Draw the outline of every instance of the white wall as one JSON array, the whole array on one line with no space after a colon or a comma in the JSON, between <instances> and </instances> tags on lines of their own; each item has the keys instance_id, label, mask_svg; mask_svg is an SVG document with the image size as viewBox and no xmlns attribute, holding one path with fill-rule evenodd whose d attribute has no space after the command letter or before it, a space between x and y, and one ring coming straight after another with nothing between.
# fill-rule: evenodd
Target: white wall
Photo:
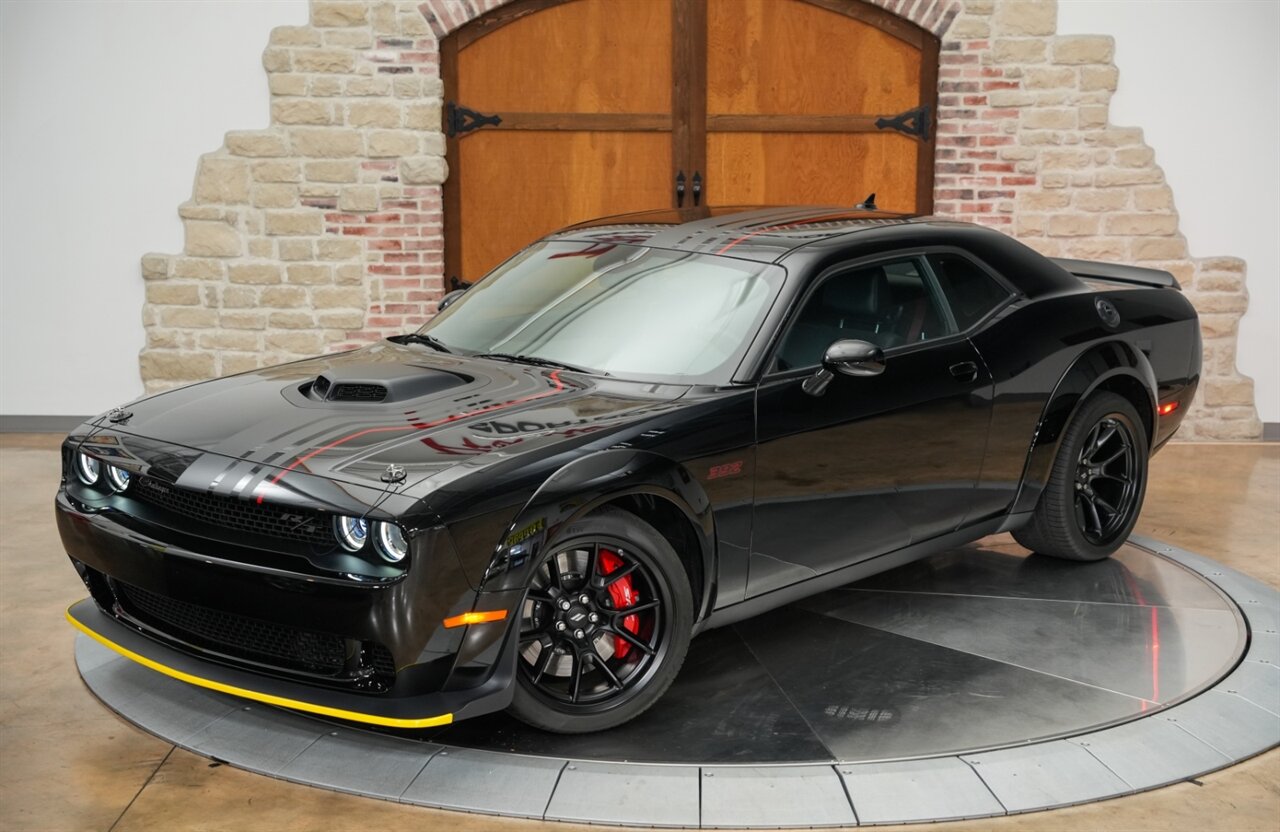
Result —
<instances>
[{"instance_id":1,"label":"white wall","mask_svg":"<svg viewBox=\"0 0 1280 832\"><path fill-rule=\"evenodd\" d=\"M147 251L180 252L183 232L175 208L189 198L198 156L217 149L226 130L266 127L269 109L267 83L260 59L273 26L306 24L306 0L212 0L208 2L51 2L47 0L0 0L0 415L82 415L96 413L142 394L137 358L144 341L141 313L144 291L138 259Z\"/></svg>"},{"instance_id":2,"label":"white wall","mask_svg":"<svg viewBox=\"0 0 1280 832\"><path fill-rule=\"evenodd\" d=\"M198 156L217 148L224 131L266 126L269 96L259 58L272 26L306 22L306 0L184 2L0 0L0 414L93 414L141 393L136 357L142 345L140 254L181 250L181 228L174 208L188 198ZM1060 32L1113 34L1121 80L1112 111L1115 124L1142 126L1169 178L1194 256L1237 255L1247 260L1251 307L1241 326L1241 370L1255 378L1262 420L1280 421L1280 108L1280 67L1276 49L1280 4L1266 0L1062 0Z\"/></svg>"},{"instance_id":3,"label":"white wall","mask_svg":"<svg viewBox=\"0 0 1280 832\"><path fill-rule=\"evenodd\" d=\"M1254 378L1259 415L1264 422L1280 422L1280 51L1280 3L1272 0L1060 0L1059 34L1109 34L1115 38L1119 85L1111 106L1111 119L1116 125L1141 127L1172 188L1183 231L1194 257L1234 255L1246 260L1250 307L1241 323L1238 364L1241 371Z\"/></svg>"}]
</instances>

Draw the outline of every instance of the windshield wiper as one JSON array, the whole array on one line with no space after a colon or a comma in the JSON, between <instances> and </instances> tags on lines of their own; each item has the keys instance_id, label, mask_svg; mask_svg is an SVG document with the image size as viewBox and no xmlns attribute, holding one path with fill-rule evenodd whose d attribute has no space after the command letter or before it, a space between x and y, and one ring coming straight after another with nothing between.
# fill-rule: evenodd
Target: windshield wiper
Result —
<instances>
[{"instance_id":1,"label":"windshield wiper","mask_svg":"<svg viewBox=\"0 0 1280 832\"><path fill-rule=\"evenodd\" d=\"M473 357L486 358L560 369L603 376L608 376L608 373L598 370L578 366L540 357L527 355L504 353L482 353Z\"/></svg>"},{"instance_id":2,"label":"windshield wiper","mask_svg":"<svg viewBox=\"0 0 1280 832\"><path fill-rule=\"evenodd\" d=\"M438 339L429 335L415 332L392 337L388 339L402 344L416 343L425 345L443 353L452 353L452 351L448 346Z\"/></svg>"}]
</instances>

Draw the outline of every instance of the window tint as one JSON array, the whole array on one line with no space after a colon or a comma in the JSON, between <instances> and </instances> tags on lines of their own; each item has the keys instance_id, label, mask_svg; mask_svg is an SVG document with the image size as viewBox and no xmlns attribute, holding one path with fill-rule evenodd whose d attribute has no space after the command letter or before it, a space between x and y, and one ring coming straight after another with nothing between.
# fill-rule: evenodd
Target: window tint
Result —
<instances>
[{"instance_id":1,"label":"window tint","mask_svg":"<svg viewBox=\"0 0 1280 832\"><path fill-rule=\"evenodd\" d=\"M929 254L929 260L961 331L966 330L1009 296L1008 291L980 267L965 257L953 254Z\"/></svg>"},{"instance_id":2,"label":"window tint","mask_svg":"<svg viewBox=\"0 0 1280 832\"><path fill-rule=\"evenodd\" d=\"M818 365L830 343L845 339L864 340L886 349L939 337L949 333L932 285L925 277L917 259L911 258L863 267L829 277L809 297L785 338L776 363L779 370Z\"/></svg>"}]
</instances>

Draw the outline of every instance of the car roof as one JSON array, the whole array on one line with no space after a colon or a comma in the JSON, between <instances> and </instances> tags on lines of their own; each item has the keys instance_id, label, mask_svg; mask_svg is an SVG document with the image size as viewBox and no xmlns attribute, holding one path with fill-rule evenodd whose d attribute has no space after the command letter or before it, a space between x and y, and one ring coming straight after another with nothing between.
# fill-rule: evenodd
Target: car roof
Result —
<instances>
[{"instance_id":1,"label":"car roof","mask_svg":"<svg viewBox=\"0 0 1280 832\"><path fill-rule=\"evenodd\" d=\"M578 241L594 244L626 244L722 255L773 263L798 248L826 243L845 243L849 235L871 229L922 224L969 225L936 218L855 207L810 205L806 206L707 206L679 209L664 209L611 216L576 224L547 236L547 240Z\"/></svg>"}]
</instances>

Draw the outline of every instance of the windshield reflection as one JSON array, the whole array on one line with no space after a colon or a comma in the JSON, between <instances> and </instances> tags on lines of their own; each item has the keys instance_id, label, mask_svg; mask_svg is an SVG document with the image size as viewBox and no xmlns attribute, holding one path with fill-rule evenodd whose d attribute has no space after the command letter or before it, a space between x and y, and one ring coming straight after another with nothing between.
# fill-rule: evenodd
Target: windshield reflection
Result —
<instances>
[{"instance_id":1,"label":"windshield reflection","mask_svg":"<svg viewBox=\"0 0 1280 832\"><path fill-rule=\"evenodd\" d=\"M537 244L506 262L420 330L454 350L477 355L498 354L498 359L552 362L625 378L721 383L728 380L782 284L783 271L776 266L719 256L617 244L554 242Z\"/></svg>"}]
</instances>

